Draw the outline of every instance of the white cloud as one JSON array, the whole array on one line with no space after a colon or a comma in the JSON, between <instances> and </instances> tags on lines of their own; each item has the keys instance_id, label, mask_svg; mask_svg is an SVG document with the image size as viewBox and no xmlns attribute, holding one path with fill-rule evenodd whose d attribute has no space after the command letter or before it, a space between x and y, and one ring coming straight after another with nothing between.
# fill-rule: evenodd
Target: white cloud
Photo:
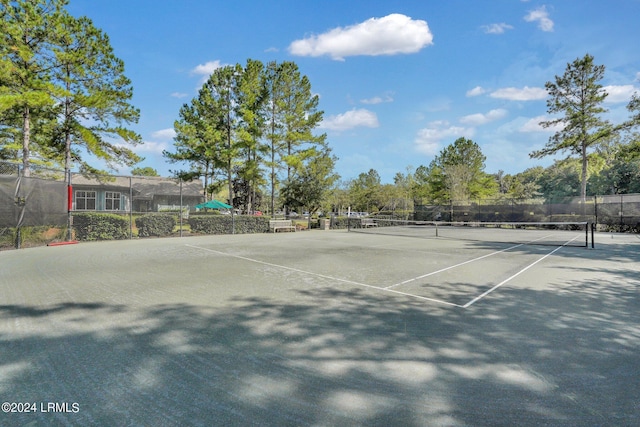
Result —
<instances>
[{"instance_id":1,"label":"white cloud","mask_svg":"<svg viewBox=\"0 0 640 427\"><path fill-rule=\"evenodd\" d=\"M433 36L426 21L420 20L414 20L407 16L400 14L391 14L381 18L373 18L361 23L345 27L339 27L319 35L314 35L291 43L288 49L291 54L299 56L310 56L315 57L327 55L336 60L343 60L348 56L366 55L371 56L416 53L426 46L432 44Z\"/></svg>"},{"instance_id":2,"label":"white cloud","mask_svg":"<svg viewBox=\"0 0 640 427\"><path fill-rule=\"evenodd\" d=\"M371 98L365 99L360 100L361 103L366 104L373 105L383 103L393 102L393 100L394 100L392 96L387 94L388 95L380 96L376 96Z\"/></svg>"},{"instance_id":3,"label":"white cloud","mask_svg":"<svg viewBox=\"0 0 640 427\"><path fill-rule=\"evenodd\" d=\"M504 23L495 23L493 24L485 25L481 27L487 35L488 34L502 34L507 30L513 29L514 27L508 24Z\"/></svg>"},{"instance_id":4,"label":"white cloud","mask_svg":"<svg viewBox=\"0 0 640 427\"><path fill-rule=\"evenodd\" d=\"M179 98L183 98L188 96L188 94L180 92L174 92L169 95L172 97Z\"/></svg>"},{"instance_id":5,"label":"white cloud","mask_svg":"<svg viewBox=\"0 0 640 427\"><path fill-rule=\"evenodd\" d=\"M476 87L466 92L466 96L469 97L473 97L481 95L485 93L486 91L485 89L480 86L476 86Z\"/></svg>"},{"instance_id":6,"label":"white cloud","mask_svg":"<svg viewBox=\"0 0 640 427\"><path fill-rule=\"evenodd\" d=\"M159 154L161 155L163 151L169 149L169 145L167 142L145 141L144 140L143 144L133 147L133 151L137 153L144 153Z\"/></svg>"},{"instance_id":7,"label":"white cloud","mask_svg":"<svg viewBox=\"0 0 640 427\"><path fill-rule=\"evenodd\" d=\"M174 128L168 128L152 132L151 136L154 140L146 140L142 144L135 147L134 151L138 153L148 153L157 155L161 155L163 151L169 149L172 144L170 143L176 135Z\"/></svg>"},{"instance_id":8,"label":"white cloud","mask_svg":"<svg viewBox=\"0 0 640 427\"><path fill-rule=\"evenodd\" d=\"M545 6L540 7L531 11L524 17L525 21L530 22L538 22L538 28L546 32L553 32L554 22L548 17L548 13Z\"/></svg>"},{"instance_id":9,"label":"white cloud","mask_svg":"<svg viewBox=\"0 0 640 427\"><path fill-rule=\"evenodd\" d=\"M512 87L508 88L499 89L491 93L490 96L493 98L504 99L516 101L524 101L539 100L546 99L547 95L546 89L542 88L535 87L531 88L526 86L521 89Z\"/></svg>"},{"instance_id":10,"label":"white cloud","mask_svg":"<svg viewBox=\"0 0 640 427\"><path fill-rule=\"evenodd\" d=\"M465 116L460 119L460 122L464 124L474 126L481 125L497 120L504 118L507 114L507 110L503 109L494 109L485 114L479 113Z\"/></svg>"},{"instance_id":11,"label":"white cloud","mask_svg":"<svg viewBox=\"0 0 640 427\"><path fill-rule=\"evenodd\" d=\"M326 117L320 125L321 128L338 131L342 131L358 127L364 127L375 128L379 127L378 119L376 114L366 109L356 109L345 112L345 113Z\"/></svg>"},{"instance_id":12,"label":"white cloud","mask_svg":"<svg viewBox=\"0 0 640 427\"><path fill-rule=\"evenodd\" d=\"M176 135L176 131L172 128L166 128L168 129L164 129L156 131L151 134L153 138L164 140L172 140Z\"/></svg>"},{"instance_id":13,"label":"white cloud","mask_svg":"<svg viewBox=\"0 0 640 427\"><path fill-rule=\"evenodd\" d=\"M414 141L415 146L417 151L427 155L433 155L437 154L440 145L440 141L446 138L454 140L460 137L471 137L474 133L474 129L455 126L451 126L447 121L436 121L430 123L428 127L419 130Z\"/></svg>"},{"instance_id":14,"label":"white cloud","mask_svg":"<svg viewBox=\"0 0 640 427\"><path fill-rule=\"evenodd\" d=\"M630 102L632 95L638 90L632 85L612 85L608 86L604 86L603 90L607 92L608 94L607 98L605 98L605 102L610 103L615 103Z\"/></svg>"},{"instance_id":15,"label":"white cloud","mask_svg":"<svg viewBox=\"0 0 640 427\"><path fill-rule=\"evenodd\" d=\"M554 133L560 131L564 128L564 124L560 123L550 127L545 128L539 124L540 122L553 120L551 117L542 115L532 118L527 121L520 127L519 131L524 133L541 132L550 132Z\"/></svg>"},{"instance_id":16,"label":"white cloud","mask_svg":"<svg viewBox=\"0 0 640 427\"><path fill-rule=\"evenodd\" d=\"M217 68L220 68L224 65L218 60L213 61L209 61L204 64L198 64L195 68L191 70L191 74L196 75L202 75L207 77L213 73Z\"/></svg>"},{"instance_id":17,"label":"white cloud","mask_svg":"<svg viewBox=\"0 0 640 427\"><path fill-rule=\"evenodd\" d=\"M209 61L204 64L200 64L198 65L190 71L190 75L198 75L202 77L199 82L201 85L205 83L209 77L216 69L224 67L226 64L221 63L218 59L214 61Z\"/></svg>"}]
</instances>

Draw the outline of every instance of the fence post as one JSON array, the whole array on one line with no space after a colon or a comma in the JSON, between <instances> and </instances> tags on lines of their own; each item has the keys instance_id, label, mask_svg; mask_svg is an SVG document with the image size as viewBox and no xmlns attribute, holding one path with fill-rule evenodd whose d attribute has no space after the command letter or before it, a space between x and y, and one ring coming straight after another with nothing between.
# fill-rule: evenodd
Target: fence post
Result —
<instances>
[{"instance_id":1,"label":"fence post","mask_svg":"<svg viewBox=\"0 0 640 427\"><path fill-rule=\"evenodd\" d=\"M620 218L620 231L623 231L624 223L624 215L623 217L624 203L623 196L621 193L620 198L620 210L619 214Z\"/></svg>"},{"instance_id":2,"label":"fence post","mask_svg":"<svg viewBox=\"0 0 640 427\"><path fill-rule=\"evenodd\" d=\"M130 241L133 237L132 235L133 231L133 218L132 214L133 208L132 185L132 178L133 177L129 176L129 210L130 230Z\"/></svg>"},{"instance_id":3,"label":"fence post","mask_svg":"<svg viewBox=\"0 0 640 427\"><path fill-rule=\"evenodd\" d=\"M183 191L182 183L182 179L179 179L179 183L180 205L179 221L180 227L179 236L183 238L183 196L182 189Z\"/></svg>"},{"instance_id":4,"label":"fence post","mask_svg":"<svg viewBox=\"0 0 640 427\"><path fill-rule=\"evenodd\" d=\"M19 225L16 229L15 239L15 243L14 245L16 249L20 249L21 247L21 228Z\"/></svg>"},{"instance_id":5,"label":"fence post","mask_svg":"<svg viewBox=\"0 0 640 427\"><path fill-rule=\"evenodd\" d=\"M65 177L67 182L67 241L71 241L73 236L72 235L72 230L73 220L72 216L73 204L72 176L70 169L66 169L65 173Z\"/></svg>"}]
</instances>

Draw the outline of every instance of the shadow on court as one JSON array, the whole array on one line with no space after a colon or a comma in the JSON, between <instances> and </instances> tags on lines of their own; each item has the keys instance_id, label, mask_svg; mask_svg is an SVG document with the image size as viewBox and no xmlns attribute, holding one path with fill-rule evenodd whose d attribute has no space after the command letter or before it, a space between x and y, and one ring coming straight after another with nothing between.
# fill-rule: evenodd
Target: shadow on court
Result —
<instances>
[{"instance_id":1,"label":"shadow on court","mask_svg":"<svg viewBox=\"0 0 640 427\"><path fill-rule=\"evenodd\" d=\"M8 402L78 402L78 413L1 413L1 425L182 425L385 425L421 426L606 425L629 426L640 424L640 309L637 272L613 270L608 281L562 281L554 291L508 288L465 311L356 289L326 288L300 290L292 303L275 298L235 297L230 306L213 308L191 304L166 304L144 307L104 303L0 306L0 396Z\"/></svg>"}]
</instances>

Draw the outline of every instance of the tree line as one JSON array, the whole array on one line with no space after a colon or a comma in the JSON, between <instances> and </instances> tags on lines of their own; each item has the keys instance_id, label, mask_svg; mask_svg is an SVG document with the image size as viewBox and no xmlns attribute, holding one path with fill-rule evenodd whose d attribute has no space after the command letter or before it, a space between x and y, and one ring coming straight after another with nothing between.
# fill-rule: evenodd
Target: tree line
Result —
<instances>
[{"instance_id":1,"label":"tree line","mask_svg":"<svg viewBox=\"0 0 640 427\"><path fill-rule=\"evenodd\" d=\"M244 63L216 68L190 103L182 105L175 123L174 149L163 152L167 161L188 168L172 171L181 179L203 178L206 197L221 196L244 211L291 209L335 211L347 206L357 211L379 211L387 209L409 209L412 202L445 203L449 201L507 197L516 198L579 196L640 192L640 137L635 130L640 122L640 95L634 94L628 103L629 119L617 124L604 119L607 93L601 84L606 67L594 64L594 58L588 54L568 64L564 74L546 83L548 120L539 123L546 128L559 126L544 148L529 154L533 159L561 153L567 155L547 168L537 166L511 176L501 171L489 175L485 170L485 157L477 143L462 137L443 149L429 164L397 173L392 184L382 184L377 171L371 170L343 183L334 171L336 160L324 134L315 133L323 118L318 96L312 93L311 83L294 62L262 62L250 59ZM21 160L24 174L28 176L31 163L65 167L68 173L73 162L81 171L102 172L85 160L87 153L105 161L109 167L116 165L133 166L143 160L131 150L142 141L139 135L127 127L138 122L139 110L130 104L134 88L124 72L124 62L115 56L108 37L86 17L73 17L65 10L68 0L0 0L0 160ZM135 173L154 174L154 169L137 167Z\"/></svg>"},{"instance_id":2,"label":"tree line","mask_svg":"<svg viewBox=\"0 0 640 427\"><path fill-rule=\"evenodd\" d=\"M215 193L216 174L225 175L229 194L236 194L233 205L247 208L260 206L261 189L270 188L270 211L274 212L278 195L280 204L310 210L339 211L348 208L357 211L411 210L414 203L449 203L452 199L461 202L489 198L529 199L536 198L556 199L569 196L585 198L589 195L640 192L640 138L634 130L640 123L640 97L636 92L628 102L629 119L619 123L612 123L602 117L608 111L603 104L608 95L600 83L604 76L605 66L594 64L594 58L588 54L568 64L564 74L545 84L548 93L547 112L551 118L539 124L543 127L559 126L543 149L529 153L532 159L562 153L567 155L547 168L537 166L513 175L501 171L491 174L485 171L486 158L476 142L463 137L444 148L428 165L396 173L393 184L382 184L378 172L372 169L347 182L338 182L338 176L333 173L335 158L330 154L325 135L314 136L310 131L319 124L323 113L317 110L318 100L311 92L308 80L300 75L296 65L289 62L264 64L249 59L245 66L235 65L216 70L193 101L180 110L180 119L175 123L177 153L164 153L173 161L190 160L195 168L181 174L209 177L214 184L209 187ZM204 135L205 124L216 129L209 140ZM206 111L217 111L218 119L204 116Z\"/></svg>"},{"instance_id":3,"label":"tree line","mask_svg":"<svg viewBox=\"0 0 640 427\"><path fill-rule=\"evenodd\" d=\"M445 204L451 201L465 202L488 198L526 199L543 197L548 200L566 197L579 197L584 201L588 195L598 195L640 193L640 135L634 131L640 124L640 96L637 92L632 95L627 107L629 118L619 123L612 123L602 116L609 111L603 106L608 94L600 83L604 77L605 65L595 65L593 56L588 54L566 65L564 74L545 84L548 93L547 112L551 118L540 123L543 128L559 126L559 130L552 135L543 149L529 153L532 159L563 153L566 157L555 161L550 167L537 166L513 175L499 171L491 175L485 171L486 158L477 143L465 138L459 138L440 152L428 166L420 166L414 170L409 166L406 174L396 173L393 185L382 185L376 171L363 172L355 179L342 184L334 200L341 204L345 203L360 211L396 210L401 199L423 203Z\"/></svg>"}]
</instances>

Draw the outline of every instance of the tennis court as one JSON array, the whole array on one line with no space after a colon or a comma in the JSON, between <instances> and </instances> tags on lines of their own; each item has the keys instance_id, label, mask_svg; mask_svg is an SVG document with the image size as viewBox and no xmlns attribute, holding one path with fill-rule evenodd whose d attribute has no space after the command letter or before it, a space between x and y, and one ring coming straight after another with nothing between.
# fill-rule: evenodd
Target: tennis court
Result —
<instances>
[{"instance_id":1,"label":"tennis court","mask_svg":"<svg viewBox=\"0 0 640 427\"><path fill-rule=\"evenodd\" d=\"M636 235L596 234L596 248L495 241L488 238L460 239L444 236L420 238L383 234L380 227L367 233L325 231L104 242L0 252L0 401L10 403L0 416L0 425L402 425L406 426L529 425L638 425L640 421L640 301L640 240Z\"/></svg>"}]
</instances>

